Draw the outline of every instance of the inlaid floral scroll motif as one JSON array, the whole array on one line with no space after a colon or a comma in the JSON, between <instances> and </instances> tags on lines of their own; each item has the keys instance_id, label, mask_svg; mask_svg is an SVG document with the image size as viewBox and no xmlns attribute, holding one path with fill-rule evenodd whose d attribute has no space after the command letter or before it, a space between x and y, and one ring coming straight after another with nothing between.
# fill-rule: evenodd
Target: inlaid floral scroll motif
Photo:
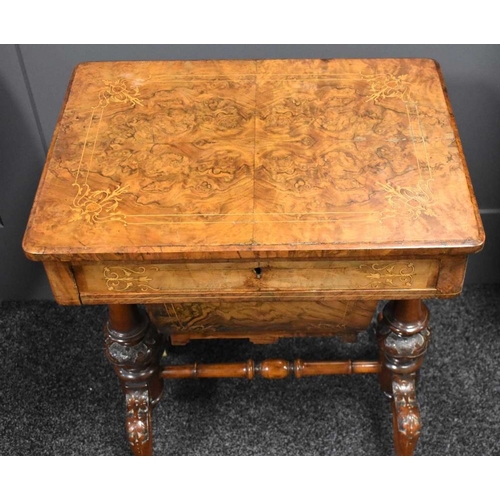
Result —
<instances>
[{"instance_id":1,"label":"inlaid floral scroll motif","mask_svg":"<svg viewBox=\"0 0 500 500\"><path fill-rule=\"evenodd\" d=\"M99 91L99 100L97 105L93 107L88 126L84 145L73 185L77 190L71 208L74 214L70 221L83 220L89 223L116 221L124 222L125 216L117 210L121 199L120 195L124 194L129 186L118 186L104 190L92 189L88 183L89 170L92 164L104 111L110 102L117 103L128 103L132 107L138 105L143 106L137 87L130 85L125 79L121 78L115 81L103 80L104 87ZM85 154L91 130L93 131L94 116L98 116L93 144L88 162L84 165Z\"/></svg>"},{"instance_id":2,"label":"inlaid floral scroll motif","mask_svg":"<svg viewBox=\"0 0 500 500\"><path fill-rule=\"evenodd\" d=\"M413 263L391 263L387 264L360 265L360 269L367 271L366 277L368 281L368 286L375 288L402 288L411 287L415 273L415 267Z\"/></svg>"},{"instance_id":3,"label":"inlaid floral scroll motif","mask_svg":"<svg viewBox=\"0 0 500 500\"><path fill-rule=\"evenodd\" d=\"M127 290L130 291L138 291L145 292L149 290L153 291L157 291L161 290L148 284L153 280L148 274L149 271L158 271L157 267L137 267L137 268L113 266L114 267L105 267L103 271L103 276L106 281L106 286L109 291L113 291L122 292Z\"/></svg>"}]
</instances>

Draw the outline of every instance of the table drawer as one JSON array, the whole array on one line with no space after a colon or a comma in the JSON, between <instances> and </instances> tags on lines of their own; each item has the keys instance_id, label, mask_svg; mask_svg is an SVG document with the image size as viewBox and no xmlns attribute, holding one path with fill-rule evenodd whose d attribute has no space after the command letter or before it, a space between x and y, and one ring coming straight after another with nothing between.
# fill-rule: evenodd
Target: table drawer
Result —
<instances>
[{"instance_id":1,"label":"table drawer","mask_svg":"<svg viewBox=\"0 0 500 500\"><path fill-rule=\"evenodd\" d=\"M143 302L230 299L256 299L326 297L344 292L359 293L387 291L404 291L435 289L439 270L439 259L416 259L412 260L344 261L263 261L229 262L138 264L112 263L75 266L74 271L82 302L91 303L93 298L114 297L118 300L131 299Z\"/></svg>"}]
</instances>

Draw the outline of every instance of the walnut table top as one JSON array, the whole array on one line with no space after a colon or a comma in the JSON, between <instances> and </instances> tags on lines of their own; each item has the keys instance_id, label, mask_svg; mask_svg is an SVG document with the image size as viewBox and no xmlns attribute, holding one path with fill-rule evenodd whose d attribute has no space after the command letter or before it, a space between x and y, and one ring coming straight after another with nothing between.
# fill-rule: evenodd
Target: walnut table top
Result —
<instances>
[{"instance_id":1,"label":"walnut table top","mask_svg":"<svg viewBox=\"0 0 500 500\"><path fill-rule=\"evenodd\" d=\"M423 59L375 60L294 60L83 63L76 68L55 133L23 245L32 260L84 260L128 258L149 259L254 257L302 255L316 250L321 256L388 255L415 248L424 253L471 253L481 248L484 238L466 167L441 76L434 61Z\"/></svg>"}]
</instances>

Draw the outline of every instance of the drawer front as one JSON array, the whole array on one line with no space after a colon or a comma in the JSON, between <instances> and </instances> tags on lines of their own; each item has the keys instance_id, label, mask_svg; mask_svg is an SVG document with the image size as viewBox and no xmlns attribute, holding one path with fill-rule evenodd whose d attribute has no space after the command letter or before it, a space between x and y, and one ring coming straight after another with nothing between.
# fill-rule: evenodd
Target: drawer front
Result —
<instances>
[{"instance_id":1,"label":"drawer front","mask_svg":"<svg viewBox=\"0 0 500 500\"><path fill-rule=\"evenodd\" d=\"M185 263L138 264L114 263L75 266L74 271L82 302L87 303L102 302L104 298L126 301L154 302L161 301L183 302L222 299L235 300L244 299L323 298L342 295L351 296L359 295L381 297L389 291L407 293L412 291L435 290L441 261L434 259L416 259L412 260L372 261L277 261Z\"/></svg>"}]
</instances>

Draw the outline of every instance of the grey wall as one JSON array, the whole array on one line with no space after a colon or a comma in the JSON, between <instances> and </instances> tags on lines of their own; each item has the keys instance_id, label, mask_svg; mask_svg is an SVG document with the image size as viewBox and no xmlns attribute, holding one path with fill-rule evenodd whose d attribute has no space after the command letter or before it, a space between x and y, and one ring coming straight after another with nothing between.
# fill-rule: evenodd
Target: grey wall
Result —
<instances>
[{"instance_id":1,"label":"grey wall","mask_svg":"<svg viewBox=\"0 0 500 500\"><path fill-rule=\"evenodd\" d=\"M433 58L439 61L443 70L486 230L487 242L484 251L470 259L467 283L486 283L500 282L500 263L496 256L500 255L500 132L500 47L479 45L464 46L428 45L346 45L226 45L222 46L140 45L58 45L0 45L0 217L5 225L0 230L0 299L33 299L52 298L41 264L33 263L25 259L21 249L21 241L46 154L72 69L78 62L94 60L129 60L235 58L308 58L417 57Z\"/></svg>"}]
</instances>

